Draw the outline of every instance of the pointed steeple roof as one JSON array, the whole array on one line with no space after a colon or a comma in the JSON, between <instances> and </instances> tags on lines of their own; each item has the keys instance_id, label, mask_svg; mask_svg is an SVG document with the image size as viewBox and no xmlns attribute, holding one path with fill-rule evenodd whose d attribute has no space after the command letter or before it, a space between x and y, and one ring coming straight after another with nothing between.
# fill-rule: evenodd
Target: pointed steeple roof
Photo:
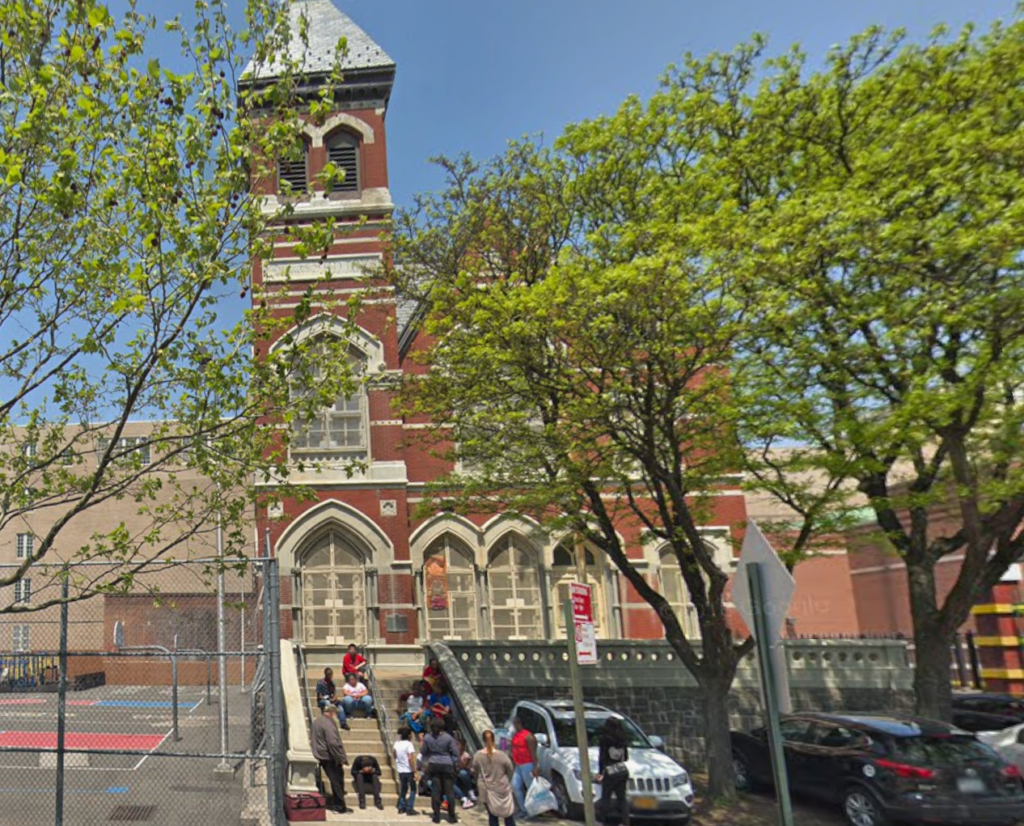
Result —
<instances>
[{"instance_id":1,"label":"pointed steeple roof","mask_svg":"<svg viewBox=\"0 0 1024 826\"><path fill-rule=\"evenodd\" d=\"M292 34L288 57L297 62L307 76L330 72L335 58L335 49L340 38L347 38L347 51L340 65L343 71L394 69L396 63L369 35L350 18L335 7L331 0L291 0L288 10L290 30ZM268 80L277 76L280 67L274 62L257 67L251 60L242 76L247 80ZM303 14L308 22L308 45L302 42L300 36L300 19Z\"/></svg>"}]
</instances>

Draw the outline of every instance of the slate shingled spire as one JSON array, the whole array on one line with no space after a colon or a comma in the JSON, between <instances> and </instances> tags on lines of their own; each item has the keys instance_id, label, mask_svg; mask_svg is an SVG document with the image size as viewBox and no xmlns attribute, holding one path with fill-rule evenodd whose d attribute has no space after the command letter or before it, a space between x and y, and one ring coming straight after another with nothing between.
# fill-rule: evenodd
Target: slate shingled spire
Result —
<instances>
[{"instance_id":1,"label":"slate shingled spire","mask_svg":"<svg viewBox=\"0 0 1024 826\"><path fill-rule=\"evenodd\" d=\"M368 34L329 0L290 0L288 12L292 36L288 56L297 62L308 76L329 72L333 66L335 49L339 39L343 37L347 39L347 52L341 65L342 71L393 69L396 63ZM276 76L275 62L257 67L251 61L242 76L247 80L268 80ZM308 21L308 46L302 42L299 33L302 14Z\"/></svg>"}]
</instances>

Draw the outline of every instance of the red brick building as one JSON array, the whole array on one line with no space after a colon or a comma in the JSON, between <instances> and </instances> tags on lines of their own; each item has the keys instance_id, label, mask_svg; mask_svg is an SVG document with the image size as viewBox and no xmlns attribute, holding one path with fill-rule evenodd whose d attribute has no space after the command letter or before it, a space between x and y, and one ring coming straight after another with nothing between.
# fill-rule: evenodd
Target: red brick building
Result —
<instances>
[{"instance_id":1,"label":"red brick building","mask_svg":"<svg viewBox=\"0 0 1024 826\"><path fill-rule=\"evenodd\" d=\"M395 384L408 371L422 370L410 356L419 348L414 309L385 287L363 305L358 334L347 341L352 360L372 378L358 394L338 401L298 433L291 452L317 470L295 473L293 480L310 486L315 501L289 502L261 517L282 570L283 634L311 645L333 646L351 641L404 646L428 639L547 639L560 635L560 601L577 572L571 546L531 521L499 513L472 519L442 513L421 522L413 516L428 483L449 469L414 438L424 425L398 417L392 406ZM307 125L303 161L278 165L278 181L267 182L267 208L277 208L281 179L310 192L296 201L293 221L308 216L334 216L341 230L324 261L300 261L289 244L279 242L270 261L254 261L253 278L256 286L285 285L285 271L290 267L290 287L277 306L290 311L312 282L340 298L367 287L365 268L381 258L380 234L393 209L388 180L386 117L397 66L384 50L327 0L292 2L289 13L309 15L310 51L303 56L310 84L324 83L337 38L348 37L343 83L336 90L337 110L321 125ZM598 636L655 639L663 635L659 620L601 555L587 551L588 578L595 589ZM638 528L622 525L623 538L635 563L672 601L692 633L696 628L679 570L656 543L642 541ZM747 517L738 475L724 486L703 532L725 568L732 564L736 537ZM796 605L808 605L806 628L840 632L850 610L823 611L822 577L829 578L834 563L812 563L797 576L816 593L799 592ZM335 316L325 310L292 333L299 338L347 335ZM327 193L314 181L328 159L347 171L344 183ZM365 471L348 473L352 459L365 463ZM255 84L267 74L249 74ZM839 588L848 593L848 578Z\"/></svg>"}]
</instances>

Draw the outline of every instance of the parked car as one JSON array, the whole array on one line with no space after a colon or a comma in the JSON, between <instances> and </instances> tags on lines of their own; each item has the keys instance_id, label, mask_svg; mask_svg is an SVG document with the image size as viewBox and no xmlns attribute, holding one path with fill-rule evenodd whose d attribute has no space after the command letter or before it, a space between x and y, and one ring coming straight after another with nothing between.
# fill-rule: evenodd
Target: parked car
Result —
<instances>
[{"instance_id":1,"label":"parked car","mask_svg":"<svg viewBox=\"0 0 1024 826\"><path fill-rule=\"evenodd\" d=\"M629 718L603 706L586 703L584 713L592 772L597 771L599 733L606 720L613 716L620 719L629 737L629 772L628 797L630 801L631 819L669 821L679 824L689 821L694 800L693 788L688 772L660 749L665 745L660 738L648 736ZM504 727L496 730L496 738L503 748L508 748L511 740L513 719L518 715L537 740L541 775L550 781L559 805L558 814L563 817L579 817L583 801L580 760L573 705L570 701L552 700L548 701L524 701L517 704ZM600 786L594 785L595 799L599 799Z\"/></svg>"},{"instance_id":2,"label":"parked car","mask_svg":"<svg viewBox=\"0 0 1024 826\"><path fill-rule=\"evenodd\" d=\"M911 717L851 714L805 714L784 717L781 724L789 784L795 793L839 804L850 826L882 826L893 821L901 822L982 826L1009 826L1024 817L1024 787L1019 770L970 734L947 724ZM733 757L739 786L748 789L771 785L772 778L766 731L760 728L748 733L733 733Z\"/></svg>"},{"instance_id":3,"label":"parked car","mask_svg":"<svg viewBox=\"0 0 1024 826\"><path fill-rule=\"evenodd\" d=\"M998 731L1024 722L1024 699L1005 694L995 694L980 693L976 694L956 694L953 699L953 724L962 729L973 732L990 731Z\"/></svg>"},{"instance_id":4,"label":"parked car","mask_svg":"<svg viewBox=\"0 0 1024 826\"><path fill-rule=\"evenodd\" d=\"M979 740L997 751L1003 759L1017 767L1020 771L1024 772L1024 724L1020 724L998 731L980 732L976 735Z\"/></svg>"}]
</instances>

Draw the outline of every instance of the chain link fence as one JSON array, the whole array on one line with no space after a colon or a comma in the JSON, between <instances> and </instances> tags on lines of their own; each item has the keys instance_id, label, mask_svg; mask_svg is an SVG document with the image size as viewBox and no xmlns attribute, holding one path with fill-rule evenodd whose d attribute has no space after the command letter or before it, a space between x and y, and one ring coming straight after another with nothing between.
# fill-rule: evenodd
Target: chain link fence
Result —
<instances>
[{"instance_id":1,"label":"chain link fence","mask_svg":"<svg viewBox=\"0 0 1024 826\"><path fill-rule=\"evenodd\" d=\"M284 740L282 718L276 560L230 560L224 568L214 560L156 563L133 576L129 584L117 583L116 570L107 563L84 563L68 568L35 565L16 585L0 591L0 824L75 826L111 821L160 825L195 822L247 826L278 826L283 822ZM102 593L76 601L83 577Z\"/></svg>"}]
</instances>

